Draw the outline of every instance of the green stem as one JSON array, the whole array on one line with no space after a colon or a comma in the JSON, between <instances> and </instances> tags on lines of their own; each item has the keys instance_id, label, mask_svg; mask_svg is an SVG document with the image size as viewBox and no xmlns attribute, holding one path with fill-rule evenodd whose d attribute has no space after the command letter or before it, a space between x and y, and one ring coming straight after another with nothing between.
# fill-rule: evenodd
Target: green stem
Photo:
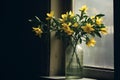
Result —
<instances>
[{"instance_id":1,"label":"green stem","mask_svg":"<svg viewBox=\"0 0 120 80\"><path fill-rule=\"evenodd\" d=\"M76 52L76 47L78 40L78 39L75 40L74 38L75 42L73 40L73 44L71 41L73 49L73 53L70 60L68 66L67 67L69 70L69 67L73 59L73 56L76 55L77 62L79 66L80 70L82 67L80 63L80 60ZM75 44L74 45L74 43L75 43Z\"/></svg>"},{"instance_id":2,"label":"green stem","mask_svg":"<svg viewBox=\"0 0 120 80\"><path fill-rule=\"evenodd\" d=\"M73 49L74 52L72 53L75 53L77 61L77 63L78 63L80 68L82 68L81 63L80 65L80 60L76 52L76 48L78 40L77 39L73 48L74 50Z\"/></svg>"}]
</instances>

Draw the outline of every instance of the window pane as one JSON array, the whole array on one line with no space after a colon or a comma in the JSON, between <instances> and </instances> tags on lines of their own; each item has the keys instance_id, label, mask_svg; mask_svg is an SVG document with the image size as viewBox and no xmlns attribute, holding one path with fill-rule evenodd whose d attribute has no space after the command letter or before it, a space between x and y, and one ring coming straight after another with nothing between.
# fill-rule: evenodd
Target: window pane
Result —
<instances>
[{"instance_id":1,"label":"window pane","mask_svg":"<svg viewBox=\"0 0 120 80\"><path fill-rule=\"evenodd\" d=\"M114 31L113 33L114 29L113 31L114 28L113 23L113 0L73 0L73 11L76 13L80 13L79 10L79 8L83 5L87 5L88 7L88 12L87 10L88 15L92 16L93 15L98 14L96 13L101 13L105 14L104 19L104 25L105 23L108 27L108 33L109 31L108 35L106 35L101 38L96 38L97 42L96 40L96 46L94 47L87 47L86 45L82 44L84 52L84 65L87 66L92 66L106 68L114 68L114 54L113 43L114 45L113 41L114 43L113 37Z\"/></svg>"}]
</instances>

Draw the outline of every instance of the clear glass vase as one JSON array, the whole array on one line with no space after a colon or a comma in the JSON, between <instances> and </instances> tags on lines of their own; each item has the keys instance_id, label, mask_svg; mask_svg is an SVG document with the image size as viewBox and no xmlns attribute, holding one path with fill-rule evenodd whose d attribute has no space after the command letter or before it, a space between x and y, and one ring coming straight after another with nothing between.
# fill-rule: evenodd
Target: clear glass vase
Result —
<instances>
[{"instance_id":1,"label":"clear glass vase","mask_svg":"<svg viewBox=\"0 0 120 80\"><path fill-rule=\"evenodd\" d=\"M70 45L66 48L65 55L65 73L66 79L76 79L80 78L78 79L83 78L83 50L80 45L81 44L75 44L77 45L72 46L74 45Z\"/></svg>"}]
</instances>

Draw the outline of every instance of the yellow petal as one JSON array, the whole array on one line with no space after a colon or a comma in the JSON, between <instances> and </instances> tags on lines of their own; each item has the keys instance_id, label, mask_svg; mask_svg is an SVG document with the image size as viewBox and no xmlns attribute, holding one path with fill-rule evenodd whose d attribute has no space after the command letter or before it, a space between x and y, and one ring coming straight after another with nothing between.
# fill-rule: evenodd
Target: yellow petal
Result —
<instances>
[{"instance_id":1,"label":"yellow petal","mask_svg":"<svg viewBox=\"0 0 120 80\"><path fill-rule=\"evenodd\" d=\"M89 9L88 8L86 5L84 5L78 10L85 12Z\"/></svg>"},{"instance_id":2,"label":"yellow petal","mask_svg":"<svg viewBox=\"0 0 120 80\"><path fill-rule=\"evenodd\" d=\"M52 19L54 16L54 11L49 12L51 13L47 13L47 16L49 16L45 19L47 20Z\"/></svg>"},{"instance_id":3,"label":"yellow petal","mask_svg":"<svg viewBox=\"0 0 120 80\"><path fill-rule=\"evenodd\" d=\"M81 28L85 31L83 32L92 33L90 32L94 31L93 25L92 25L88 23L87 22L86 26L82 26Z\"/></svg>"},{"instance_id":4,"label":"yellow petal","mask_svg":"<svg viewBox=\"0 0 120 80\"><path fill-rule=\"evenodd\" d=\"M36 34L37 35L39 36L44 32L39 28L32 27L33 30Z\"/></svg>"},{"instance_id":5,"label":"yellow petal","mask_svg":"<svg viewBox=\"0 0 120 80\"><path fill-rule=\"evenodd\" d=\"M69 13L70 18L73 18L74 16L74 14L71 10Z\"/></svg>"},{"instance_id":6,"label":"yellow petal","mask_svg":"<svg viewBox=\"0 0 120 80\"><path fill-rule=\"evenodd\" d=\"M73 27L78 27L79 24L76 22L73 24Z\"/></svg>"},{"instance_id":7,"label":"yellow petal","mask_svg":"<svg viewBox=\"0 0 120 80\"><path fill-rule=\"evenodd\" d=\"M105 35L108 34L107 29L108 28L101 28L100 31L101 29L101 33Z\"/></svg>"},{"instance_id":8,"label":"yellow petal","mask_svg":"<svg viewBox=\"0 0 120 80\"><path fill-rule=\"evenodd\" d=\"M101 25L103 20L103 18L98 18L97 16L96 20L96 24Z\"/></svg>"},{"instance_id":9,"label":"yellow petal","mask_svg":"<svg viewBox=\"0 0 120 80\"><path fill-rule=\"evenodd\" d=\"M93 38L91 39L87 42L87 46L89 46L90 48L90 46L94 47L96 43L95 39Z\"/></svg>"}]
</instances>

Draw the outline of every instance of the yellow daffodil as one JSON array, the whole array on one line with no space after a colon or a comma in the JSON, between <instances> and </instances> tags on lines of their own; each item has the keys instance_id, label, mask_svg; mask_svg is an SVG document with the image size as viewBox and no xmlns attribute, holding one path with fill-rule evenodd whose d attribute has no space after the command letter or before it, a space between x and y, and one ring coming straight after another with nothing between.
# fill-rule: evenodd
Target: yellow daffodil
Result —
<instances>
[{"instance_id":1,"label":"yellow daffodil","mask_svg":"<svg viewBox=\"0 0 120 80\"><path fill-rule=\"evenodd\" d=\"M95 46L96 42L94 38L91 39L86 43L88 47L92 46L93 48Z\"/></svg>"},{"instance_id":2,"label":"yellow daffodil","mask_svg":"<svg viewBox=\"0 0 120 80\"><path fill-rule=\"evenodd\" d=\"M66 24L68 23L63 23L62 25L63 27L62 28L64 31L65 32L69 35L71 35L75 32L74 31L70 29L71 23Z\"/></svg>"},{"instance_id":3,"label":"yellow daffodil","mask_svg":"<svg viewBox=\"0 0 120 80\"><path fill-rule=\"evenodd\" d=\"M105 35L108 34L107 29L108 28L100 28L101 33Z\"/></svg>"},{"instance_id":4,"label":"yellow daffodil","mask_svg":"<svg viewBox=\"0 0 120 80\"><path fill-rule=\"evenodd\" d=\"M92 16L89 18L94 19L95 19L95 16Z\"/></svg>"},{"instance_id":5,"label":"yellow daffodil","mask_svg":"<svg viewBox=\"0 0 120 80\"><path fill-rule=\"evenodd\" d=\"M96 24L99 25L101 25L103 20L103 18L98 18L97 16L96 20Z\"/></svg>"},{"instance_id":6,"label":"yellow daffodil","mask_svg":"<svg viewBox=\"0 0 120 80\"><path fill-rule=\"evenodd\" d=\"M69 43L74 43L78 41L80 41L82 43L83 41L87 41L86 42L85 44L90 47L91 46L93 47L96 43L95 39L90 37L93 37L91 36L97 37L95 36L102 37L102 34L106 34L108 33L107 30L106 26L101 22L103 22L103 18L104 14L96 14L92 16L89 16L87 13L88 7L85 5L84 5L79 9L80 13L75 15L73 11L69 11L65 13L60 15L60 18L55 18L54 13L54 11L50 11L50 12L45 15L47 15L46 20L50 20L49 24L45 23L47 22L43 22L36 16L35 15L36 20L35 21L38 21L33 25L39 25L35 27L32 27L33 30L36 35L41 37L42 33L45 32L43 33L48 33L52 31L55 31L56 37L60 39L66 38L65 40L71 39L72 38L71 42ZM34 21L35 20L29 20L29 21L34 23ZM72 42L73 41L75 42Z\"/></svg>"},{"instance_id":7,"label":"yellow daffodil","mask_svg":"<svg viewBox=\"0 0 120 80\"><path fill-rule=\"evenodd\" d=\"M85 31L83 32L91 33L93 30L94 32L94 30L93 26L89 23L87 23L86 26L82 26L81 28Z\"/></svg>"},{"instance_id":8,"label":"yellow daffodil","mask_svg":"<svg viewBox=\"0 0 120 80\"><path fill-rule=\"evenodd\" d=\"M47 16L49 16L45 19L48 20L49 20L53 18L54 16L54 11L49 12L51 13L47 13Z\"/></svg>"},{"instance_id":9,"label":"yellow daffodil","mask_svg":"<svg viewBox=\"0 0 120 80\"><path fill-rule=\"evenodd\" d=\"M86 12L88 9L89 8L85 5L84 5L78 10L85 12L86 14Z\"/></svg>"},{"instance_id":10,"label":"yellow daffodil","mask_svg":"<svg viewBox=\"0 0 120 80\"><path fill-rule=\"evenodd\" d=\"M73 24L73 27L78 27L79 24L76 22Z\"/></svg>"},{"instance_id":11,"label":"yellow daffodil","mask_svg":"<svg viewBox=\"0 0 120 80\"><path fill-rule=\"evenodd\" d=\"M58 20L62 23L66 21L68 16L68 12L65 13L67 14L62 14L61 17L63 17Z\"/></svg>"},{"instance_id":12,"label":"yellow daffodil","mask_svg":"<svg viewBox=\"0 0 120 80\"><path fill-rule=\"evenodd\" d=\"M91 18L94 23L95 20L95 16L91 16L90 18Z\"/></svg>"},{"instance_id":13,"label":"yellow daffodil","mask_svg":"<svg viewBox=\"0 0 120 80\"><path fill-rule=\"evenodd\" d=\"M68 14L67 16L67 14L63 14L61 15L62 19L67 19Z\"/></svg>"},{"instance_id":14,"label":"yellow daffodil","mask_svg":"<svg viewBox=\"0 0 120 80\"><path fill-rule=\"evenodd\" d=\"M67 19L68 15L68 12L65 13L67 14L63 14L61 15L62 19Z\"/></svg>"},{"instance_id":15,"label":"yellow daffodil","mask_svg":"<svg viewBox=\"0 0 120 80\"><path fill-rule=\"evenodd\" d=\"M62 26L64 27L69 26L67 27L71 26L72 23L70 21L67 25L67 23L63 23Z\"/></svg>"},{"instance_id":16,"label":"yellow daffodil","mask_svg":"<svg viewBox=\"0 0 120 80\"><path fill-rule=\"evenodd\" d=\"M36 34L37 35L39 36L44 32L39 28L32 27L33 30Z\"/></svg>"},{"instance_id":17,"label":"yellow daffodil","mask_svg":"<svg viewBox=\"0 0 120 80\"><path fill-rule=\"evenodd\" d=\"M64 24L62 28L66 33L68 30L70 30L70 27L69 26Z\"/></svg>"},{"instance_id":18,"label":"yellow daffodil","mask_svg":"<svg viewBox=\"0 0 120 80\"><path fill-rule=\"evenodd\" d=\"M66 20L60 18L59 20L61 24L62 23Z\"/></svg>"},{"instance_id":19,"label":"yellow daffodil","mask_svg":"<svg viewBox=\"0 0 120 80\"><path fill-rule=\"evenodd\" d=\"M71 10L69 13L70 18L73 18L74 16L74 14Z\"/></svg>"},{"instance_id":20,"label":"yellow daffodil","mask_svg":"<svg viewBox=\"0 0 120 80\"><path fill-rule=\"evenodd\" d=\"M69 29L65 32L69 35L71 35L75 32L74 31Z\"/></svg>"}]
</instances>

